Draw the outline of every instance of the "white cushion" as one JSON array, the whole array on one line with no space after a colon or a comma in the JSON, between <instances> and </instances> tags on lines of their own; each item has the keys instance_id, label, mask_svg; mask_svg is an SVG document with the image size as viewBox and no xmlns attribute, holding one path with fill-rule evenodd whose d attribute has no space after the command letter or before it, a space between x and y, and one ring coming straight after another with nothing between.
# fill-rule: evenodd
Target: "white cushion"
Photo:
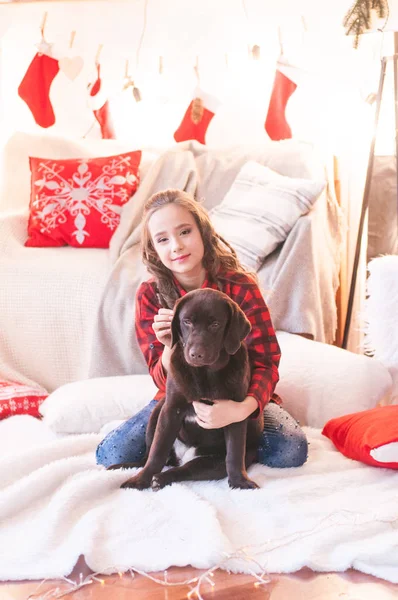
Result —
<instances>
[{"instance_id":1,"label":"white cushion","mask_svg":"<svg viewBox=\"0 0 398 600\"><path fill-rule=\"evenodd\" d=\"M157 393L157 389L149 375L133 375L129 376L121 376L98 378L69 383L58 388L41 404L40 411L47 426L56 433L98 433L105 424L115 420L124 420L134 415L151 401Z\"/></svg>"},{"instance_id":2,"label":"white cushion","mask_svg":"<svg viewBox=\"0 0 398 600\"><path fill-rule=\"evenodd\" d=\"M74 158L91 158L114 155L139 149L126 142L116 140L74 139L63 136L56 136L48 134L33 134L18 132L11 136L3 148L1 162L0 212L17 211L21 209L28 209L30 197L31 174L29 164L29 156L35 156L41 158L63 159ZM147 150L142 153L140 172L141 181L144 177L149 167L159 154L156 150Z\"/></svg>"},{"instance_id":3,"label":"white cushion","mask_svg":"<svg viewBox=\"0 0 398 600\"><path fill-rule=\"evenodd\" d=\"M393 381L392 402L398 404L398 255L387 255L372 259L368 265L369 275L367 282L367 298L365 304L364 319L366 323L364 345L379 360L389 369Z\"/></svg>"},{"instance_id":4,"label":"white cushion","mask_svg":"<svg viewBox=\"0 0 398 600\"><path fill-rule=\"evenodd\" d=\"M303 337L285 332L278 331L277 336L282 355L279 368L280 378L275 391L283 398L283 407L302 424L321 429L329 419L372 408L390 394L392 386L392 379L386 367L376 359L356 354L338 347L309 340Z\"/></svg>"},{"instance_id":5,"label":"white cushion","mask_svg":"<svg viewBox=\"0 0 398 600\"><path fill-rule=\"evenodd\" d=\"M254 161L247 161L239 172L230 189L220 204L211 210L210 216L216 231L234 247L241 262L250 269L258 270L266 257L281 243L285 240L299 217L309 212L314 203L325 187L325 181L286 177Z\"/></svg>"}]
</instances>

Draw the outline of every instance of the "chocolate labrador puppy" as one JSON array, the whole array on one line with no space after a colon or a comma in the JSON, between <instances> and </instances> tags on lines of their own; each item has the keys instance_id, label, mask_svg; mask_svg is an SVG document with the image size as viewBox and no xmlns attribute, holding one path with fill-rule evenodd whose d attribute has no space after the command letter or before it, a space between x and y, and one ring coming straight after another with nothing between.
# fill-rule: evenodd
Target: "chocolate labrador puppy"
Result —
<instances>
[{"instance_id":1,"label":"chocolate labrador puppy","mask_svg":"<svg viewBox=\"0 0 398 600\"><path fill-rule=\"evenodd\" d=\"M147 452L142 464L125 463L108 467L112 469L145 466L142 470L124 483L122 487L141 489L149 488L159 489L174 482L189 480L218 480L227 476L230 488L251 489L259 487L248 478L246 470L254 461L263 426L262 412L257 418L252 418L217 429L204 429L197 422L192 402L198 400L210 403L214 400L227 399L240 402L246 397L251 375L247 349L243 341L250 330L250 323L238 305L222 292L207 288L191 291L177 301L171 326L173 350L168 374L165 400L159 402L151 414L146 433ZM166 464L173 467L162 472Z\"/></svg>"}]
</instances>

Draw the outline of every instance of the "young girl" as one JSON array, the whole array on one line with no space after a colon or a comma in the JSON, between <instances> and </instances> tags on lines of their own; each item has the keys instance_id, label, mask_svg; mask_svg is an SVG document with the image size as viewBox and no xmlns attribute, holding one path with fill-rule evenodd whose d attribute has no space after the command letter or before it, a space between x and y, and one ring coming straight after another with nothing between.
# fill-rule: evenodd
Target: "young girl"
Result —
<instances>
[{"instance_id":1,"label":"young girl","mask_svg":"<svg viewBox=\"0 0 398 600\"><path fill-rule=\"evenodd\" d=\"M165 396L166 382L171 352L171 322L175 300L192 290L207 287L223 291L240 306L253 326L246 340L252 371L252 377L247 396L241 404L228 399L217 400L212 406L197 401L193 403L198 424L207 429L219 428L255 415L262 409L264 413L264 431L258 452L257 461L271 467L298 467L306 461L308 446L305 436L295 420L280 406L280 398L273 392L279 378L278 371L280 351L268 310L257 284L255 276L246 272L240 264L233 248L215 232L206 210L188 194L179 190L167 190L154 195L147 201L144 211L142 241L142 258L153 278L142 283L137 292L135 317L136 335L151 375L159 391L154 399L140 412L107 435L97 448L97 462L107 467L113 464L139 461L145 453L145 433L150 414L157 401Z\"/></svg>"}]
</instances>

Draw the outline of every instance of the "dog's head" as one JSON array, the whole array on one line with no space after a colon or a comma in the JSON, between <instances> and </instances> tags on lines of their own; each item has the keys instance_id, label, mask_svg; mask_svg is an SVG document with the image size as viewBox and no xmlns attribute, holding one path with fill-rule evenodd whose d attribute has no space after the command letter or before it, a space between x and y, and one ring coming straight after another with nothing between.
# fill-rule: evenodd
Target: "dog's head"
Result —
<instances>
[{"instance_id":1,"label":"dog's head","mask_svg":"<svg viewBox=\"0 0 398 600\"><path fill-rule=\"evenodd\" d=\"M238 305L225 294L216 290L206 288L189 292L177 301L171 326L172 332L172 347L180 340L183 344L185 361L192 366L209 366L215 363L224 349L229 355L235 354L251 328L250 322Z\"/></svg>"}]
</instances>

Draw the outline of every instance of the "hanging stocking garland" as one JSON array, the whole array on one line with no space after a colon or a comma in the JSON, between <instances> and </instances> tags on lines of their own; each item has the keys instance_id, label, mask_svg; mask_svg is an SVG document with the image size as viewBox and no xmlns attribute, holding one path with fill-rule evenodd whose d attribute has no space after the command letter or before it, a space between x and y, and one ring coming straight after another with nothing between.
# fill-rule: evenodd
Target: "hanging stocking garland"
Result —
<instances>
[{"instance_id":1,"label":"hanging stocking garland","mask_svg":"<svg viewBox=\"0 0 398 600\"><path fill-rule=\"evenodd\" d=\"M26 103L31 111L35 121L40 127L47 128L51 126L55 123L55 116L49 95L52 82L59 71L59 62L51 56L51 45L43 41L39 46L39 52L37 52L30 64L18 88L18 94Z\"/></svg>"},{"instance_id":2,"label":"hanging stocking garland","mask_svg":"<svg viewBox=\"0 0 398 600\"><path fill-rule=\"evenodd\" d=\"M96 66L97 70L97 79L93 84L89 86L90 105L93 111L94 115L100 126L101 130L102 139L115 139L116 136L110 112L109 100L107 98L102 89L102 82L100 72L100 65L98 62Z\"/></svg>"},{"instance_id":3,"label":"hanging stocking garland","mask_svg":"<svg viewBox=\"0 0 398 600\"><path fill-rule=\"evenodd\" d=\"M298 86L278 68L277 68L265 123L265 129L272 140L280 140L292 137L292 133L289 125L286 120L285 112L288 101L291 96Z\"/></svg>"},{"instance_id":4,"label":"hanging stocking garland","mask_svg":"<svg viewBox=\"0 0 398 600\"><path fill-rule=\"evenodd\" d=\"M219 105L218 99L214 96L204 93L200 88L196 88L193 99L190 103L178 128L174 134L174 139L178 142L194 139L205 145L205 137L207 129Z\"/></svg>"}]
</instances>

